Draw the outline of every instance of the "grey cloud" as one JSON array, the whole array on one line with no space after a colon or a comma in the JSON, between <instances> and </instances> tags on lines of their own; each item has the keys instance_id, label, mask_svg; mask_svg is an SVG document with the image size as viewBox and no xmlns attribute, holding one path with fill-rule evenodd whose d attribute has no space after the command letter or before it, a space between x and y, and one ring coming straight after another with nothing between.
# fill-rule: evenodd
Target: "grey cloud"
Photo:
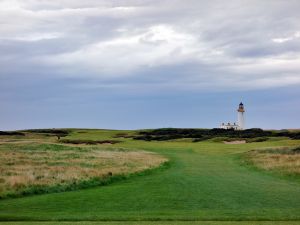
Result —
<instances>
[{"instance_id":1,"label":"grey cloud","mask_svg":"<svg viewBox=\"0 0 300 225\"><path fill-rule=\"evenodd\" d=\"M257 89L255 82L261 82L262 86L279 86L300 83L299 67L294 65L300 62L300 36L282 43L277 43L271 40L278 38L288 38L300 31L300 3L296 0L284 1L280 0L268 1L218 1L173 1L169 0L161 1L74 1L67 0L59 1L1 1L0 18L0 63L1 69L0 76L37 76L80 77L86 80L87 86L93 79L93 85L124 86L129 89L137 84L150 88L158 83L162 88L197 88L202 87L224 89L243 87ZM54 33L61 34L53 38L42 38ZM103 79L111 82L103 83Z\"/></svg>"}]
</instances>

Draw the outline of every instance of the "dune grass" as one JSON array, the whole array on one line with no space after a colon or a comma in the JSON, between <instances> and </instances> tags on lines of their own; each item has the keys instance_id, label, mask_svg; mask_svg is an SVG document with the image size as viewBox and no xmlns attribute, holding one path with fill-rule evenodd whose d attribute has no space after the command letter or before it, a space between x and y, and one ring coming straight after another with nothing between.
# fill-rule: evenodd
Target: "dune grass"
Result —
<instances>
[{"instance_id":1,"label":"dune grass","mask_svg":"<svg viewBox=\"0 0 300 225\"><path fill-rule=\"evenodd\" d=\"M295 177L300 178L300 147L293 147L295 148L287 147L282 147L278 148L271 148L255 150L247 152L245 156L248 162L259 168L275 173L282 175L294 176Z\"/></svg>"},{"instance_id":2,"label":"dune grass","mask_svg":"<svg viewBox=\"0 0 300 225\"><path fill-rule=\"evenodd\" d=\"M122 176L139 172L156 167L167 160L157 154L141 151L132 151L122 148L86 147L78 147L53 144L27 143L9 143L0 145L0 198L20 196L37 193L51 192L55 192L67 190L73 190L79 187L93 186L106 183Z\"/></svg>"},{"instance_id":3,"label":"dune grass","mask_svg":"<svg viewBox=\"0 0 300 225\"><path fill-rule=\"evenodd\" d=\"M246 221L244 222L226 222L230 224L296 224L300 218L300 181L292 178L286 179L255 169L246 165L240 160L242 155L249 150L268 147L289 146L298 146L300 141L283 139L234 145L228 145L211 141L206 141L194 143L190 141L179 141L149 142L127 139L126 138L113 146L134 149L141 149L158 153L170 159L170 167L164 170L160 170L145 176L137 176L105 186L67 192L32 196L22 198L0 200L0 220L38 220L101 221L120 221L111 224L127 224L122 221L138 220L138 222L128 222L128 224L227 224L218 221ZM112 139L121 131L89 130L74 130L67 138L93 140ZM192 222L200 220L213 222ZM178 222L178 220L186 220L190 222ZM158 221L156 222L139 222L141 221ZM260 222L267 219L271 222ZM169 220L169 222L161 222L161 220ZM276 220L289 222L273 222Z\"/></svg>"}]
</instances>

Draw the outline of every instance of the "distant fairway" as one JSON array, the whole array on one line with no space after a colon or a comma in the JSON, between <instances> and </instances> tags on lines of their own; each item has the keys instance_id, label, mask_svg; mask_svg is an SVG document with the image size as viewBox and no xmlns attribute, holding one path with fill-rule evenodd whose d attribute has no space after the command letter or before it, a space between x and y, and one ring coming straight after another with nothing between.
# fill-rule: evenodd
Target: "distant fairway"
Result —
<instances>
[{"instance_id":1,"label":"distant fairway","mask_svg":"<svg viewBox=\"0 0 300 225\"><path fill-rule=\"evenodd\" d=\"M134 222L129 224L183 224L183 222L173 222L177 220L202 220L206 221L233 220L257 221L259 222L242 222L237 224L297 224L297 222L260 222L257 220L300 220L300 180L296 177L284 177L266 172L244 165L240 158L242 153L252 149L263 147L300 145L300 141L283 139L257 143L252 143L237 145L229 145L207 141L192 143L190 141L148 142L121 138L117 138L121 143L114 145L131 149L152 151L163 155L170 159L170 167L165 169L156 171L146 176L138 176L111 184L107 186L97 187L70 192L46 194L13 199L0 200L0 220L64 220L77 221L118 220L173 220L169 222ZM76 131L68 138L96 140L112 138L121 131L111 131L91 130L81 133ZM230 222L188 222L186 224L236 224ZM127 224L122 222L109 223L110 224ZM44 223L50 225L55 223ZM82 222L81 224L90 224Z\"/></svg>"},{"instance_id":2,"label":"distant fairway","mask_svg":"<svg viewBox=\"0 0 300 225\"><path fill-rule=\"evenodd\" d=\"M75 221L69 222L61 222L63 221L55 222L34 222L30 221L32 222L4 222L0 224L7 225L297 225L300 223L297 221L129 221L109 222L95 222L91 221L73 222Z\"/></svg>"}]
</instances>

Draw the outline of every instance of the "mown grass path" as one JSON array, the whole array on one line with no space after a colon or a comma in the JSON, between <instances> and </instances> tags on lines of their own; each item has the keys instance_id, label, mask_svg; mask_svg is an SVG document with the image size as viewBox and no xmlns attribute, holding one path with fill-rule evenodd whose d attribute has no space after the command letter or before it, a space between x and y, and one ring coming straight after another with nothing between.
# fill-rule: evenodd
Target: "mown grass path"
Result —
<instances>
[{"instance_id":1,"label":"mown grass path","mask_svg":"<svg viewBox=\"0 0 300 225\"><path fill-rule=\"evenodd\" d=\"M255 148L269 146L294 145L300 143L295 141L283 141L247 144L241 145L228 145L206 142L199 143L169 142L155 142L129 141L117 145L124 147L154 151L164 155L171 159L171 166L167 169L156 171L152 174L133 178L106 186L70 192L50 194L13 199L0 200L0 220L7 220L135 220L300 220L300 182L278 177L241 165L237 158L240 153Z\"/></svg>"},{"instance_id":2,"label":"mown grass path","mask_svg":"<svg viewBox=\"0 0 300 225\"><path fill-rule=\"evenodd\" d=\"M42 221L35 222L29 221L31 222L21 222L17 221L19 222L4 222L0 224L7 225L299 225L299 221L108 221L102 222L96 221L98 222L92 221L87 221L73 222L75 221L70 222L54 221L40 222Z\"/></svg>"}]
</instances>

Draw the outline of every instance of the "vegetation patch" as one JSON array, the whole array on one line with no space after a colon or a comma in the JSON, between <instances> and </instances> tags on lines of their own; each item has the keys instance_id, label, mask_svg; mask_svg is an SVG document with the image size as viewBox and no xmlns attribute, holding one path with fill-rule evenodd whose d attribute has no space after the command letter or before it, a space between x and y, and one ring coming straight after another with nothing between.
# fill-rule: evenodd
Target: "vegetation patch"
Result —
<instances>
[{"instance_id":1,"label":"vegetation patch","mask_svg":"<svg viewBox=\"0 0 300 225\"><path fill-rule=\"evenodd\" d=\"M296 130L295 131L283 130L281 131L275 132L274 136L281 137L288 137L294 140L300 140L300 132Z\"/></svg>"},{"instance_id":2,"label":"vegetation patch","mask_svg":"<svg viewBox=\"0 0 300 225\"><path fill-rule=\"evenodd\" d=\"M53 134L58 135L56 134L64 135L62 134L67 135L71 132L69 130L63 129L32 129L30 130L24 130L25 132L32 133L38 133L49 134Z\"/></svg>"},{"instance_id":3,"label":"vegetation patch","mask_svg":"<svg viewBox=\"0 0 300 225\"><path fill-rule=\"evenodd\" d=\"M244 144L247 142L244 140L238 140L234 141L224 141L225 144Z\"/></svg>"},{"instance_id":4,"label":"vegetation patch","mask_svg":"<svg viewBox=\"0 0 300 225\"><path fill-rule=\"evenodd\" d=\"M93 186L106 184L118 179L122 179L132 174L156 167L167 161L167 159L159 155L153 153L142 151L132 151L124 149L108 149L96 147L77 147L52 144L1 144L0 149L0 198L20 196L33 194L64 191Z\"/></svg>"},{"instance_id":5,"label":"vegetation patch","mask_svg":"<svg viewBox=\"0 0 300 225\"><path fill-rule=\"evenodd\" d=\"M270 148L257 150L253 150L246 153L246 157L247 161L259 168L269 171L279 173L284 175L295 176L300 177L300 147L282 147L278 148Z\"/></svg>"},{"instance_id":6,"label":"vegetation patch","mask_svg":"<svg viewBox=\"0 0 300 225\"><path fill-rule=\"evenodd\" d=\"M59 141L61 137L65 137L69 135L71 133L70 130L62 129L33 129L31 130L25 130L26 133L38 134L42 134L46 136L56 136Z\"/></svg>"},{"instance_id":7,"label":"vegetation patch","mask_svg":"<svg viewBox=\"0 0 300 225\"><path fill-rule=\"evenodd\" d=\"M116 138L131 138L136 137L134 135L126 133L119 133L114 136Z\"/></svg>"},{"instance_id":8,"label":"vegetation patch","mask_svg":"<svg viewBox=\"0 0 300 225\"><path fill-rule=\"evenodd\" d=\"M141 131L136 135L134 137L135 140L156 141L164 141L168 140L177 139L188 138L193 139L193 142L197 142L212 139L216 142L220 141L231 141L244 140L247 142L260 142L268 140L268 137L281 137L282 133L277 133L274 131L267 131L260 129L256 128L243 130L238 130L228 129L228 130L216 128L214 129L189 129L167 128L157 129L153 130ZM293 136L288 132L285 137L291 137ZM292 137L296 138L297 134Z\"/></svg>"},{"instance_id":9,"label":"vegetation patch","mask_svg":"<svg viewBox=\"0 0 300 225\"><path fill-rule=\"evenodd\" d=\"M269 140L269 138L267 137L258 137L254 138L250 138L246 139L247 144L248 143L259 142L263 142Z\"/></svg>"},{"instance_id":10,"label":"vegetation patch","mask_svg":"<svg viewBox=\"0 0 300 225\"><path fill-rule=\"evenodd\" d=\"M20 136L24 136L25 134L21 132L13 131L0 131L0 136L13 136L17 135Z\"/></svg>"},{"instance_id":11,"label":"vegetation patch","mask_svg":"<svg viewBox=\"0 0 300 225\"><path fill-rule=\"evenodd\" d=\"M104 144L114 144L119 143L122 141L114 140L91 140L75 139L61 139L60 141L61 143L74 144L85 144L89 145Z\"/></svg>"}]
</instances>

